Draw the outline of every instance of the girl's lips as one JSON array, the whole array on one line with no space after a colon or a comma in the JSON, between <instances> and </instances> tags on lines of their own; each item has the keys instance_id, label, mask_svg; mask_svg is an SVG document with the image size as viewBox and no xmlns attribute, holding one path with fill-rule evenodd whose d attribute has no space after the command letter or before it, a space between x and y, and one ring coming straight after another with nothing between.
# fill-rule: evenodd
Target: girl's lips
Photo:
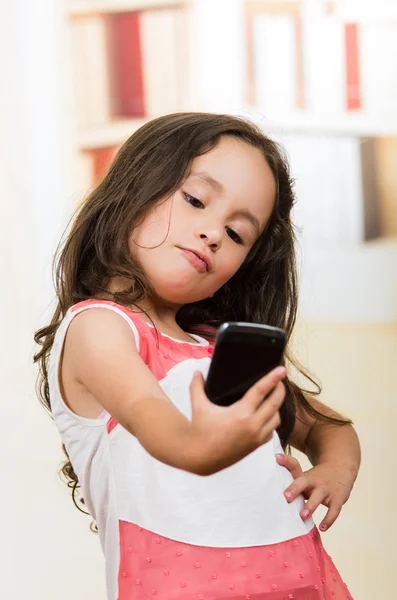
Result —
<instances>
[{"instance_id":1,"label":"girl's lips","mask_svg":"<svg viewBox=\"0 0 397 600\"><path fill-rule=\"evenodd\" d=\"M204 260L197 255L194 251L182 248L181 247L181 251L183 254L196 269L200 272L205 272L208 270L208 266L205 260Z\"/></svg>"}]
</instances>

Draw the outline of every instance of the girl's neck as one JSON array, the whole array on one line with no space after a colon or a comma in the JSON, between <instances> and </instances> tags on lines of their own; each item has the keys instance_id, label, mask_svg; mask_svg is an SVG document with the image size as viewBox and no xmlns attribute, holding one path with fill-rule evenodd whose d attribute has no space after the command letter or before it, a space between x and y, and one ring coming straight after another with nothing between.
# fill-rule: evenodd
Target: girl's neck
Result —
<instances>
[{"instance_id":1,"label":"girl's neck","mask_svg":"<svg viewBox=\"0 0 397 600\"><path fill-rule=\"evenodd\" d=\"M178 324L176 320L176 314L180 307L169 307L156 303L144 302L137 303L139 307L144 311L144 317L148 323L153 324L161 332L171 337L182 341L195 342L196 340L182 329Z\"/></svg>"},{"instance_id":2,"label":"girl's neck","mask_svg":"<svg viewBox=\"0 0 397 600\"><path fill-rule=\"evenodd\" d=\"M153 325L161 332L171 337L188 342L195 342L196 340L183 330L178 324L176 320L176 315L181 306L167 304L160 298L157 297L152 299L148 298L139 301L133 306L128 307L135 311L137 307L142 310L144 318L149 324ZM128 282L124 281L119 278L115 278L109 282L109 297L103 299L108 300L114 300L113 294L128 287Z\"/></svg>"},{"instance_id":3,"label":"girl's neck","mask_svg":"<svg viewBox=\"0 0 397 600\"><path fill-rule=\"evenodd\" d=\"M135 306L130 306L131 310L136 310L137 307L143 311L143 316L148 323L153 325L161 332L169 336L182 341L195 342L196 340L183 330L178 324L176 320L176 315L181 306L175 305L168 305L160 298L157 297L152 299L148 298L137 302ZM127 282L115 278L110 282L109 289L109 299L114 299L113 294L128 287Z\"/></svg>"}]
</instances>

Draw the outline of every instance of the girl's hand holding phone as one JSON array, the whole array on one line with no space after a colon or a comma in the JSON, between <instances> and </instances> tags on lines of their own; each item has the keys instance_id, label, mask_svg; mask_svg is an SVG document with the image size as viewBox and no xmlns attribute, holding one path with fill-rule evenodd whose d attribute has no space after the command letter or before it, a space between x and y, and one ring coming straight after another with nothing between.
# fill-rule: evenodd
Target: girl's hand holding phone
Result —
<instances>
[{"instance_id":1,"label":"girl's hand holding phone","mask_svg":"<svg viewBox=\"0 0 397 600\"><path fill-rule=\"evenodd\" d=\"M228 407L221 407L211 402L205 394L203 377L200 373L196 373L190 387L192 407L191 438L190 451L195 473L202 475L210 475L235 463L272 438L273 432L280 424L279 409L285 397L285 388L282 382L287 370L283 367L277 367L254 384L241 399Z\"/></svg>"}]
</instances>

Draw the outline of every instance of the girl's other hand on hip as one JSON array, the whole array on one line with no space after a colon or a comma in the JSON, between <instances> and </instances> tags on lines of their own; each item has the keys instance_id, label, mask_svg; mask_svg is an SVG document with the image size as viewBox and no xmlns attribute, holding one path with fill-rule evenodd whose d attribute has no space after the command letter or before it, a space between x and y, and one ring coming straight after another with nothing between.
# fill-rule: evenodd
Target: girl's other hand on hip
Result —
<instances>
[{"instance_id":1,"label":"girl's other hand on hip","mask_svg":"<svg viewBox=\"0 0 397 600\"><path fill-rule=\"evenodd\" d=\"M296 458L283 454L276 454L277 463L288 469L294 478L294 482L285 490L284 494L288 502L292 502L296 497L302 494L307 501L300 514L304 520L312 516L316 509L322 504L328 508L325 518L320 522L319 529L323 532L330 528L338 517L343 506L350 496L354 481L349 473L342 467L325 463L318 464L304 473L299 462Z\"/></svg>"}]
</instances>

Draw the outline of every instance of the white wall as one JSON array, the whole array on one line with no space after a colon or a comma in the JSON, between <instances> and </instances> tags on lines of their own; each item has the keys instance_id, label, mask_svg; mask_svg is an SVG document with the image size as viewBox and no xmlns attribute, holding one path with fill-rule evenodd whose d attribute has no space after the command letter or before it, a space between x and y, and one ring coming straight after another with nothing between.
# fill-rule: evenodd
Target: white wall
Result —
<instances>
[{"instance_id":1,"label":"white wall","mask_svg":"<svg viewBox=\"0 0 397 600\"><path fill-rule=\"evenodd\" d=\"M1 144L0 149L0 269L2 275L0 301L0 413L2 428L0 439L1 494L0 597L15 600L26 598L33 600L70 600L73 591L73 599L104 598L102 559L97 538L88 532L89 520L77 513L56 475L61 455L58 435L33 394L35 371L32 364L33 334L35 327L45 322L44 313L50 298L50 259L64 224L69 195L68 140L69 134L67 94L62 84L61 59L63 30L60 23L59 4L51 0L14 0L1 8L0 31L0 60L1 64L0 117Z\"/></svg>"},{"instance_id":2,"label":"white wall","mask_svg":"<svg viewBox=\"0 0 397 600\"><path fill-rule=\"evenodd\" d=\"M370 243L363 245L344 244L324 241L320 244L302 240L300 245L301 267L300 313L305 320L315 321L366 324L370 323L397 323L397 242Z\"/></svg>"}]
</instances>

